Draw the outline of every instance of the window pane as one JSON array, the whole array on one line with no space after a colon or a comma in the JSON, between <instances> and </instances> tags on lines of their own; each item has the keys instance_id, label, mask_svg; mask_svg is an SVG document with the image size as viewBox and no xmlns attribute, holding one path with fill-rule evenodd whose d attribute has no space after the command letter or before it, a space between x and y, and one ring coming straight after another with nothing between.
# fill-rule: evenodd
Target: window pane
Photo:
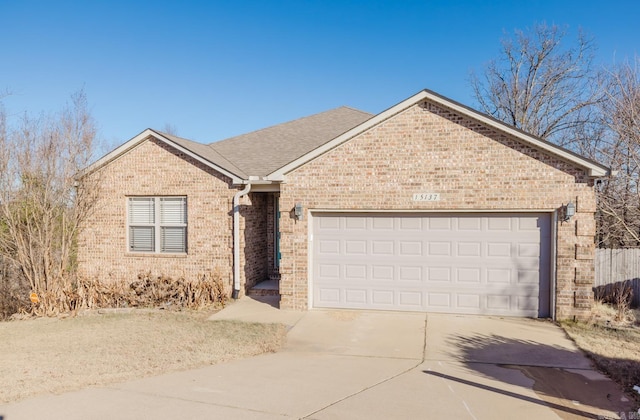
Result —
<instances>
[{"instance_id":1,"label":"window pane","mask_svg":"<svg viewBox=\"0 0 640 420\"><path fill-rule=\"evenodd\" d=\"M129 247L130 251L145 252L153 252L154 250L155 237L154 232L154 227L130 227L129 236Z\"/></svg>"},{"instance_id":2,"label":"window pane","mask_svg":"<svg viewBox=\"0 0 640 420\"><path fill-rule=\"evenodd\" d=\"M161 252L176 253L182 253L186 252L186 227L161 227Z\"/></svg>"},{"instance_id":3,"label":"window pane","mask_svg":"<svg viewBox=\"0 0 640 420\"><path fill-rule=\"evenodd\" d=\"M155 222L154 199L152 198L135 197L129 199L129 220L130 224L152 224Z\"/></svg>"},{"instance_id":4,"label":"window pane","mask_svg":"<svg viewBox=\"0 0 640 420\"><path fill-rule=\"evenodd\" d=\"M186 224L186 198L182 197L178 197L174 198L161 198L160 200L161 224Z\"/></svg>"}]
</instances>

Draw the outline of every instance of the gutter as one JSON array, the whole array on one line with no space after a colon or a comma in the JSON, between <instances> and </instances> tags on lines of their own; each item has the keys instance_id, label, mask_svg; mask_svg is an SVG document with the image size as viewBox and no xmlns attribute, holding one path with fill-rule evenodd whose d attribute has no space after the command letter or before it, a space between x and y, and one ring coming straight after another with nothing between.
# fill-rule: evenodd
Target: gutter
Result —
<instances>
[{"instance_id":1,"label":"gutter","mask_svg":"<svg viewBox=\"0 0 640 420\"><path fill-rule=\"evenodd\" d=\"M233 286L232 299L238 299L240 290L240 235L239 204L240 198L248 194L251 189L251 181L247 181L245 188L234 195L233 202L233 281Z\"/></svg>"}]
</instances>

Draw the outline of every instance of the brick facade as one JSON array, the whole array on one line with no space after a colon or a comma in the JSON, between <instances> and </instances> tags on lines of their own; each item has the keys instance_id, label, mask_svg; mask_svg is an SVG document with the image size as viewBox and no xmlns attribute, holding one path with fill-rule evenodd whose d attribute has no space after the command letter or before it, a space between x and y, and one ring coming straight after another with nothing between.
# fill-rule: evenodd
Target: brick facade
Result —
<instances>
[{"instance_id":1,"label":"brick facade","mask_svg":"<svg viewBox=\"0 0 640 420\"><path fill-rule=\"evenodd\" d=\"M230 182L228 178L156 140L147 140L137 146L91 175L100 177L101 199L79 236L78 262L80 275L105 280L111 279L134 281L140 272L150 272L154 275L166 275L172 277L188 277L219 270L230 293L232 285L232 221L231 214L233 195L238 190L230 188ZM164 196L175 195L187 197L188 241L188 251L186 255L143 254L128 252L127 241L127 196Z\"/></svg>"},{"instance_id":2,"label":"brick facade","mask_svg":"<svg viewBox=\"0 0 640 420\"><path fill-rule=\"evenodd\" d=\"M267 245L268 231L269 226L268 221L268 205L270 201L268 193L250 193L249 195L242 198L240 213L241 217L241 231L242 231L240 247L241 265L241 283L245 286L240 289L246 292L257 283L267 279L270 271L268 255L269 251L269 246Z\"/></svg>"},{"instance_id":3,"label":"brick facade","mask_svg":"<svg viewBox=\"0 0 640 420\"><path fill-rule=\"evenodd\" d=\"M287 214L299 201L307 211L333 209L339 210L470 211L505 211L554 212L570 201L577 203L577 213L569 222L559 221L557 225L557 256L556 315L559 319L584 316L590 307L592 293L595 223L594 225L595 199L592 183L585 171L547 153L538 150L494 129L437 104L426 101L409 108L289 173L280 188L281 272L280 291L282 308L306 310L309 302L308 255L308 216L300 221ZM412 202L412 193L437 192L441 194L441 202Z\"/></svg>"},{"instance_id":4,"label":"brick facade","mask_svg":"<svg viewBox=\"0 0 640 420\"><path fill-rule=\"evenodd\" d=\"M555 313L558 319L586 316L591 306L594 270L595 196L591 179L583 169L444 106L427 99L407 108L287 174L279 192L251 192L240 200L240 221L241 295L258 282L276 273L276 221L280 231L280 308L304 310L309 307L309 216L299 221L292 216L295 203L302 203L307 216L315 210L462 212L559 212L568 201L576 203L576 215L568 222L558 218L555 241L556 259ZM102 187L100 202L80 233L78 259L80 276L133 281L141 271L174 277L190 277L218 269L230 295L233 284L233 195L240 190L226 176L152 137L143 141L97 170L92 176L99 176ZM184 255L140 254L127 251L127 196L186 196L188 209L188 252ZM411 195L424 192L440 192L440 202L414 202ZM281 215L276 219L277 204Z\"/></svg>"}]
</instances>

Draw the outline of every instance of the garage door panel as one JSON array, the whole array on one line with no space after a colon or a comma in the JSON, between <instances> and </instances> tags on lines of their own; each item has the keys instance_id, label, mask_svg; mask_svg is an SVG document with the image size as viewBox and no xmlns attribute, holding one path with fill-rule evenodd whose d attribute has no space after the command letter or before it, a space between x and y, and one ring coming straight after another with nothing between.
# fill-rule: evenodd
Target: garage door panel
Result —
<instances>
[{"instance_id":1,"label":"garage door panel","mask_svg":"<svg viewBox=\"0 0 640 420\"><path fill-rule=\"evenodd\" d=\"M313 306L320 307L383 309L528 316L548 316L549 292L549 280L547 271L549 260L550 216L542 214L421 215L411 214L322 214L314 217L312 251L312 268Z\"/></svg>"},{"instance_id":2,"label":"garage door panel","mask_svg":"<svg viewBox=\"0 0 640 420\"><path fill-rule=\"evenodd\" d=\"M499 218L489 218L487 221L487 230L491 232L499 231L508 232L512 232L512 222L511 218Z\"/></svg>"},{"instance_id":3,"label":"garage door panel","mask_svg":"<svg viewBox=\"0 0 640 420\"><path fill-rule=\"evenodd\" d=\"M511 257L512 253L512 244L509 242L495 242L491 241L486 243L487 251L487 257Z\"/></svg>"},{"instance_id":4,"label":"garage door panel","mask_svg":"<svg viewBox=\"0 0 640 420\"><path fill-rule=\"evenodd\" d=\"M518 270L517 283L520 284L529 284L537 286L539 282L539 274L537 270Z\"/></svg>"},{"instance_id":5,"label":"garage door panel","mask_svg":"<svg viewBox=\"0 0 640 420\"><path fill-rule=\"evenodd\" d=\"M394 292L389 290L372 290L372 303L375 305L379 305L394 306Z\"/></svg>"},{"instance_id":6,"label":"garage door panel","mask_svg":"<svg viewBox=\"0 0 640 420\"><path fill-rule=\"evenodd\" d=\"M421 233L423 229L423 220L419 218L400 218L400 224L399 229L403 231L412 231L416 232Z\"/></svg>"},{"instance_id":7,"label":"garage door panel","mask_svg":"<svg viewBox=\"0 0 640 420\"><path fill-rule=\"evenodd\" d=\"M468 283L474 283L479 284L481 281L481 270L477 268L458 268L456 271L456 278L457 282Z\"/></svg>"},{"instance_id":8,"label":"garage door panel","mask_svg":"<svg viewBox=\"0 0 640 420\"><path fill-rule=\"evenodd\" d=\"M318 264L318 280L320 281L330 279L340 279L340 264Z\"/></svg>"},{"instance_id":9,"label":"garage door panel","mask_svg":"<svg viewBox=\"0 0 640 420\"><path fill-rule=\"evenodd\" d=\"M318 241L319 254L331 254L340 255L340 240L330 240L324 239Z\"/></svg>"},{"instance_id":10,"label":"garage door panel","mask_svg":"<svg viewBox=\"0 0 640 420\"><path fill-rule=\"evenodd\" d=\"M394 272L395 267L392 265L373 265L372 268L372 276L371 276L373 280L381 280L392 281L395 279Z\"/></svg>"},{"instance_id":11,"label":"garage door panel","mask_svg":"<svg viewBox=\"0 0 640 420\"><path fill-rule=\"evenodd\" d=\"M372 230L393 230L394 228L394 219L392 218L374 218L373 217L371 226Z\"/></svg>"},{"instance_id":12,"label":"garage door panel","mask_svg":"<svg viewBox=\"0 0 640 420\"><path fill-rule=\"evenodd\" d=\"M385 256L394 255L394 241L377 241L372 241L371 254L377 256Z\"/></svg>"},{"instance_id":13,"label":"garage door panel","mask_svg":"<svg viewBox=\"0 0 640 420\"><path fill-rule=\"evenodd\" d=\"M423 271L422 267L418 266L401 266L399 269L399 273L398 280L404 282L408 281L421 282L423 279Z\"/></svg>"},{"instance_id":14,"label":"garage door panel","mask_svg":"<svg viewBox=\"0 0 640 420\"><path fill-rule=\"evenodd\" d=\"M479 217L470 217L460 217L456 219L453 219L453 221L458 223L451 223L452 226L457 225L457 230L462 231L478 231L482 229L482 219Z\"/></svg>"},{"instance_id":15,"label":"garage door panel","mask_svg":"<svg viewBox=\"0 0 640 420\"><path fill-rule=\"evenodd\" d=\"M362 265L354 264L346 264L344 272L344 281L355 280L363 280L367 278L367 266L363 264Z\"/></svg>"},{"instance_id":16,"label":"garage door panel","mask_svg":"<svg viewBox=\"0 0 640 420\"><path fill-rule=\"evenodd\" d=\"M367 255L367 241L361 240L346 240L344 250L345 248L345 255L349 256L350 255Z\"/></svg>"},{"instance_id":17,"label":"garage door panel","mask_svg":"<svg viewBox=\"0 0 640 420\"><path fill-rule=\"evenodd\" d=\"M359 304L365 304L367 301L366 297L368 292L364 289L346 289L345 292L345 299L346 303Z\"/></svg>"},{"instance_id":18,"label":"garage door panel","mask_svg":"<svg viewBox=\"0 0 640 420\"><path fill-rule=\"evenodd\" d=\"M468 241L464 242L458 242L456 248L456 255L466 257L480 257L482 254L482 246L481 242L473 242Z\"/></svg>"},{"instance_id":19,"label":"garage door panel","mask_svg":"<svg viewBox=\"0 0 640 420\"><path fill-rule=\"evenodd\" d=\"M540 247L538 243L518 243L518 257L534 257L536 258L540 256Z\"/></svg>"},{"instance_id":20,"label":"garage door panel","mask_svg":"<svg viewBox=\"0 0 640 420\"><path fill-rule=\"evenodd\" d=\"M507 295L487 295L487 309L494 311L507 311L511 310L511 296Z\"/></svg>"},{"instance_id":21,"label":"garage door panel","mask_svg":"<svg viewBox=\"0 0 640 420\"><path fill-rule=\"evenodd\" d=\"M367 219L363 217L351 217L349 218L343 219L344 221L345 231L354 230L363 230L367 228Z\"/></svg>"},{"instance_id":22,"label":"garage door panel","mask_svg":"<svg viewBox=\"0 0 640 420\"><path fill-rule=\"evenodd\" d=\"M332 230L336 230L336 231L340 230L340 219L336 218L322 218L318 219L318 227L324 231Z\"/></svg>"},{"instance_id":23,"label":"garage door panel","mask_svg":"<svg viewBox=\"0 0 640 420\"><path fill-rule=\"evenodd\" d=\"M451 277L452 279L451 273L452 269L449 267L429 267L428 270L429 275L427 280L430 282L447 282L447 283L451 282Z\"/></svg>"},{"instance_id":24,"label":"garage door panel","mask_svg":"<svg viewBox=\"0 0 640 420\"><path fill-rule=\"evenodd\" d=\"M398 301L400 307L405 309L412 310L422 310L423 305L422 293L418 291L401 291L398 295L399 298Z\"/></svg>"},{"instance_id":25,"label":"garage door panel","mask_svg":"<svg viewBox=\"0 0 640 420\"><path fill-rule=\"evenodd\" d=\"M428 242L427 250L427 256L434 256L438 257L443 256L451 256L451 244L448 242Z\"/></svg>"},{"instance_id":26,"label":"garage door panel","mask_svg":"<svg viewBox=\"0 0 640 420\"><path fill-rule=\"evenodd\" d=\"M478 294L460 293L456 293L456 307L462 309L477 311L481 310L481 303L482 297Z\"/></svg>"},{"instance_id":27,"label":"garage door panel","mask_svg":"<svg viewBox=\"0 0 640 420\"><path fill-rule=\"evenodd\" d=\"M428 229L436 231L441 230L452 230L452 222L450 218L437 217L433 217L426 220L428 224Z\"/></svg>"},{"instance_id":28,"label":"garage door panel","mask_svg":"<svg viewBox=\"0 0 640 420\"><path fill-rule=\"evenodd\" d=\"M399 241L399 251L400 255L407 256L413 256L417 255L421 256L423 247L422 242L414 241Z\"/></svg>"},{"instance_id":29,"label":"garage door panel","mask_svg":"<svg viewBox=\"0 0 640 420\"><path fill-rule=\"evenodd\" d=\"M428 299L427 301L430 308L435 311L439 309L447 309L451 307L451 295L452 294L448 293L428 292L427 295Z\"/></svg>"},{"instance_id":30,"label":"garage door panel","mask_svg":"<svg viewBox=\"0 0 640 420\"><path fill-rule=\"evenodd\" d=\"M499 285L509 284L512 282L513 274L512 276L513 271L509 269L504 269L499 268L495 269L487 269L487 283L490 284L501 284Z\"/></svg>"},{"instance_id":31,"label":"garage door panel","mask_svg":"<svg viewBox=\"0 0 640 420\"><path fill-rule=\"evenodd\" d=\"M336 287L337 288L328 288L322 287L318 289L318 294L317 298L319 303L323 304L340 303L340 289Z\"/></svg>"}]
</instances>

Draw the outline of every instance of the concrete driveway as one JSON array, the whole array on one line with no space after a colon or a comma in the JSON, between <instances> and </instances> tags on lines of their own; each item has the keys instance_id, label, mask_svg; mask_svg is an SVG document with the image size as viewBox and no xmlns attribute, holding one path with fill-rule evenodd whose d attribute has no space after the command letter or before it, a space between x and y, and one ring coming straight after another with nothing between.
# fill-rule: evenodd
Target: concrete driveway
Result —
<instances>
[{"instance_id":1,"label":"concrete driveway","mask_svg":"<svg viewBox=\"0 0 640 420\"><path fill-rule=\"evenodd\" d=\"M1 420L45 418L52 419L197 419L220 418L249 419L327 419L452 418L491 419L511 417L545 419L563 419L629 416L630 404L612 382L592 370L588 361L555 325L549 322L525 319L362 311L312 311L305 313L277 311L267 304L246 298L215 315L214 319L235 319L283 322L291 326L287 344L280 352L188 371L54 396L42 396L0 407Z\"/></svg>"}]
</instances>

